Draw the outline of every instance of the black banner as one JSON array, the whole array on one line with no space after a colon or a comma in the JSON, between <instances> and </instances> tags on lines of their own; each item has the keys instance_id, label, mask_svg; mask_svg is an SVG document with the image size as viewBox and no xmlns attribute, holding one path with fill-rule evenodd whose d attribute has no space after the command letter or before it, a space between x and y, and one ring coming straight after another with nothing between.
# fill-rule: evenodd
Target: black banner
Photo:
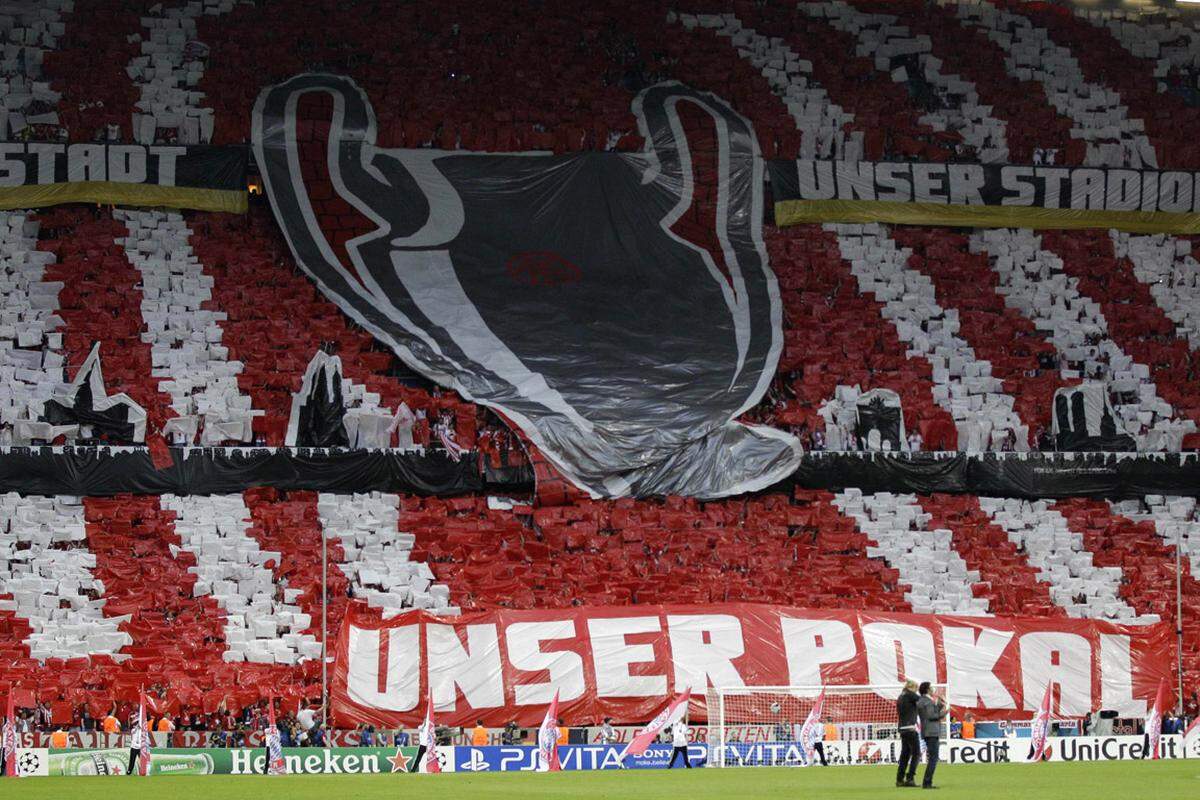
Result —
<instances>
[{"instance_id":1,"label":"black banner","mask_svg":"<svg viewBox=\"0 0 1200 800\"><path fill-rule=\"evenodd\" d=\"M769 167L778 225L818 222L867 222L984 227L1073 228L1101 227L1152 233L1200 233L1200 173L1113 168L962 163L958 164L910 162L853 162L804 159L797 161L771 161Z\"/></svg>"},{"instance_id":2,"label":"black banner","mask_svg":"<svg viewBox=\"0 0 1200 800\"><path fill-rule=\"evenodd\" d=\"M308 490L347 493L380 491L439 496L478 493L485 489L474 454L467 454L457 463L441 453L423 455L394 451L305 448L172 448L172 465L158 470L145 447L65 447L16 447L0 449L0 492L14 491L24 495L108 496L122 493L145 494L210 494L239 492L250 488L268 486L283 490Z\"/></svg>"},{"instance_id":3,"label":"black banner","mask_svg":"<svg viewBox=\"0 0 1200 800\"><path fill-rule=\"evenodd\" d=\"M247 207L246 179L248 152L245 147L223 147L89 143L11 142L0 143L0 210L79 202L184 208L213 211L244 212Z\"/></svg>"},{"instance_id":4,"label":"black banner","mask_svg":"<svg viewBox=\"0 0 1200 800\"><path fill-rule=\"evenodd\" d=\"M793 476L776 487L836 490L854 487L866 492L957 493L1004 497L1054 499L1084 496L1112 499L1131 499L1150 494L1200 496L1200 453L974 453L829 453L808 453Z\"/></svg>"},{"instance_id":5,"label":"black banner","mask_svg":"<svg viewBox=\"0 0 1200 800\"><path fill-rule=\"evenodd\" d=\"M479 469L475 453L454 462L440 452L423 455L393 451L328 448L172 448L172 466L157 470L145 447L0 447L0 492L14 491L24 495L109 496L115 494L205 494L237 492L256 487L348 493L382 491L444 496L481 493L526 494L534 488L529 468ZM763 490L767 492L790 492L795 488L837 491L853 487L866 492L949 493L1004 497L1057 499L1081 496L1114 499L1138 498L1151 493L1200 497L1200 454L1058 453L919 453L809 452L792 476Z\"/></svg>"}]
</instances>

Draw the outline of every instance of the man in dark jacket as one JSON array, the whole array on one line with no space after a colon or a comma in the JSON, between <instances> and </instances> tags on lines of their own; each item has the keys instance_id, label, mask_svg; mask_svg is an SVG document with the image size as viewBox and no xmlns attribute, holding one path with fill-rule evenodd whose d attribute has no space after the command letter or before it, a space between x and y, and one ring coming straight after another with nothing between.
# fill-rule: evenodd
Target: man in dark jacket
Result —
<instances>
[{"instance_id":1,"label":"man in dark jacket","mask_svg":"<svg viewBox=\"0 0 1200 800\"><path fill-rule=\"evenodd\" d=\"M935 788L932 783L934 772L938 764L940 741L944 734L944 719L947 713L945 702L939 698L935 700L931 695L929 682L922 682L919 688L921 696L917 703L917 709L920 719L921 733L926 745L928 761L923 775L922 788L929 789Z\"/></svg>"},{"instance_id":2,"label":"man in dark jacket","mask_svg":"<svg viewBox=\"0 0 1200 800\"><path fill-rule=\"evenodd\" d=\"M906 786L915 787L914 777L919 759L919 734L920 722L917 709L918 697L916 691L917 685L912 679L905 682L903 690L897 701L898 726L901 745L896 781L898 787Z\"/></svg>"}]
</instances>

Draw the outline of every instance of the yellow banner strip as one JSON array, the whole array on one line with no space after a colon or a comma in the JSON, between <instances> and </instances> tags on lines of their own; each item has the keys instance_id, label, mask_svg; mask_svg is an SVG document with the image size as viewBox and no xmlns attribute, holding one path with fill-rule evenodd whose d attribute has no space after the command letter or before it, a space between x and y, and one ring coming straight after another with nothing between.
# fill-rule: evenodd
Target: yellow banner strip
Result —
<instances>
[{"instance_id":1,"label":"yellow banner strip","mask_svg":"<svg viewBox=\"0 0 1200 800\"><path fill-rule=\"evenodd\" d=\"M974 206L899 202L830 200L822 201L786 200L774 203L776 224L782 226L809 223L839 222L844 223L883 223L934 226L1057 229L1109 228L1139 233L1200 234L1200 214L1190 213L1099 211L1002 206Z\"/></svg>"},{"instance_id":2,"label":"yellow banner strip","mask_svg":"<svg viewBox=\"0 0 1200 800\"><path fill-rule=\"evenodd\" d=\"M212 189L94 181L61 183L4 188L0 188L0 211L47 206L70 203L93 203L119 205L176 208L218 212L245 213L248 208L248 193L243 190Z\"/></svg>"}]
</instances>

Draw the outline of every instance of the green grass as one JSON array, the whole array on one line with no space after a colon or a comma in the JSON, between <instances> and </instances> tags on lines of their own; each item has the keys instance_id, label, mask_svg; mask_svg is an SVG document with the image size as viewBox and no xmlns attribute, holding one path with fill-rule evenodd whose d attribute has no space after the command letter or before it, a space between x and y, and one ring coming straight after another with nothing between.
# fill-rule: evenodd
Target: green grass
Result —
<instances>
[{"instance_id":1,"label":"green grass","mask_svg":"<svg viewBox=\"0 0 1200 800\"><path fill-rule=\"evenodd\" d=\"M0 780L0 798L43 800L153 798L157 800L225 800L268 800L272 798L336 800L344 796L362 800L404 797L475 800L536 800L540 798L618 798L632 800L704 800L720 798L837 798L852 799L910 795L921 791L894 789L894 767L848 766L823 769L746 768L657 771L471 774L342 776L198 776L58 778ZM1153 796L1180 798L1200 796L1200 760L1178 761L939 766L937 798L966 798L1131 797Z\"/></svg>"}]
</instances>

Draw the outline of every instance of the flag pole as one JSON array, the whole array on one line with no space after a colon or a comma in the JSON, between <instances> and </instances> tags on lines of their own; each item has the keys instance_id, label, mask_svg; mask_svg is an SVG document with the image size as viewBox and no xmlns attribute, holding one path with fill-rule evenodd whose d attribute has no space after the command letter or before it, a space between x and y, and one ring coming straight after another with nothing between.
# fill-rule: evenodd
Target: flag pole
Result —
<instances>
[{"instance_id":1,"label":"flag pole","mask_svg":"<svg viewBox=\"0 0 1200 800\"><path fill-rule=\"evenodd\" d=\"M1182 658L1183 644L1182 614L1181 563L1181 526L1176 526L1175 554L1176 612L1175 627L1177 651L1177 710L1181 715L1183 711L1183 662Z\"/></svg>"},{"instance_id":2,"label":"flag pole","mask_svg":"<svg viewBox=\"0 0 1200 800\"><path fill-rule=\"evenodd\" d=\"M322 636L321 640L322 648L321 652L322 666L322 685L321 708L322 729L328 734L327 716L328 712L328 687L327 628L328 589L327 535L323 529L321 535L322 581L322 589L321 626Z\"/></svg>"}]
</instances>

